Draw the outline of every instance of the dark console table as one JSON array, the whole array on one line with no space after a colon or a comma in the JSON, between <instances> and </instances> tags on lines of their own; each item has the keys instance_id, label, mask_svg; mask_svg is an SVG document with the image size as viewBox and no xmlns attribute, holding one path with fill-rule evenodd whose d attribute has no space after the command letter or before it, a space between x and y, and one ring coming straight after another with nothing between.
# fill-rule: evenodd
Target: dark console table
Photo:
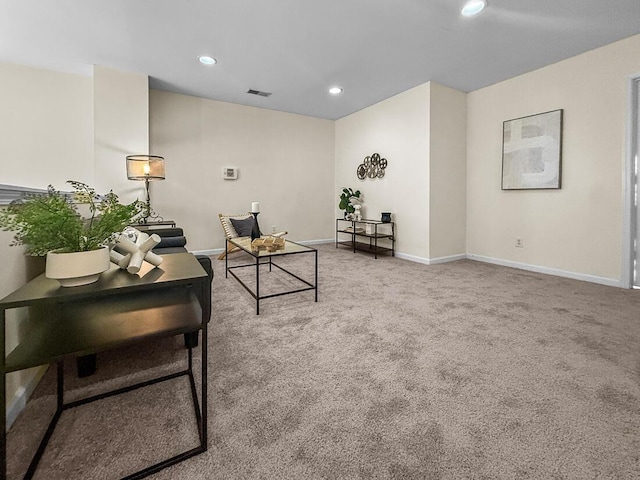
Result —
<instances>
[{"instance_id":1,"label":"dark console table","mask_svg":"<svg viewBox=\"0 0 640 480\"><path fill-rule=\"evenodd\" d=\"M24 478L32 478L59 419L65 410L116 395L183 376L188 375L201 445L124 477L128 479L142 478L207 450L207 322L210 316L211 292L209 277L196 258L191 253L179 253L166 256L158 269L145 264L138 275L132 275L113 266L94 284L79 287L63 288L55 281L41 275L0 301L1 336L0 341L2 369L3 374L49 363L57 363L57 406L56 411L27 471ZM196 332L202 330L202 370L200 403L198 397L192 367L192 348L188 348L187 365L185 370L68 403L64 403L63 358L86 355L138 342L144 339ZM5 350L6 310L27 306L30 330L21 343L7 356ZM0 415L3 427L0 446L0 479L6 479L6 389L4 378L0 390Z\"/></svg>"},{"instance_id":2,"label":"dark console table","mask_svg":"<svg viewBox=\"0 0 640 480\"><path fill-rule=\"evenodd\" d=\"M340 245L346 246L353 250L354 254L357 250L375 254L373 257L377 259L378 254L389 253L395 257L395 222L385 222L374 220L349 220L338 218L336 221L336 240L335 238L336 249ZM340 234L346 234L350 236L349 240L340 240ZM381 245L380 242L387 242L387 245Z\"/></svg>"}]
</instances>

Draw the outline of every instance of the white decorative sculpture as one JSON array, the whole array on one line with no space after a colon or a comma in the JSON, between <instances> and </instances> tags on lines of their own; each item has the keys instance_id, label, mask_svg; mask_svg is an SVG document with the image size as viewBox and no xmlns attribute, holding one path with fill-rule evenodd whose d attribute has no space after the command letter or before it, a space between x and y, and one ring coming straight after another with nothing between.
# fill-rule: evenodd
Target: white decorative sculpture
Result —
<instances>
[{"instance_id":1,"label":"white decorative sculpture","mask_svg":"<svg viewBox=\"0 0 640 480\"><path fill-rule=\"evenodd\" d=\"M354 220L359 221L363 220L362 219L362 216L360 211L361 207L361 205L353 205L354 209L355 209L354 214Z\"/></svg>"},{"instance_id":2,"label":"white decorative sculpture","mask_svg":"<svg viewBox=\"0 0 640 480\"><path fill-rule=\"evenodd\" d=\"M110 260L122 269L134 274L139 272L143 261L147 261L156 267L162 263L162 257L150 251L161 241L160 237L156 234L149 235L134 228L128 227L117 239L110 253Z\"/></svg>"},{"instance_id":3,"label":"white decorative sculpture","mask_svg":"<svg viewBox=\"0 0 640 480\"><path fill-rule=\"evenodd\" d=\"M362 216L360 210L362 206L363 201L362 199L358 197L352 196L349 200L351 205L354 209L353 216L353 220L360 221L362 220Z\"/></svg>"}]
</instances>

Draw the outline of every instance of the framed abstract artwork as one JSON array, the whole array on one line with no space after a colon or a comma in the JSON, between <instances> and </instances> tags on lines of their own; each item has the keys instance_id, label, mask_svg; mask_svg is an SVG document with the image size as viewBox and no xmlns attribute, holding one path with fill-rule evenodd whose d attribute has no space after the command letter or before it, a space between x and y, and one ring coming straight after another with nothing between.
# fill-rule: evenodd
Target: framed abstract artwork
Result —
<instances>
[{"instance_id":1,"label":"framed abstract artwork","mask_svg":"<svg viewBox=\"0 0 640 480\"><path fill-rule=\"evenodd\" d=\"M549 189L561 189L561 169L562 135L563 109L552 111L510 120L503 122L502 182L500 187L504 190Z\"/></svg>"}]
</instances>

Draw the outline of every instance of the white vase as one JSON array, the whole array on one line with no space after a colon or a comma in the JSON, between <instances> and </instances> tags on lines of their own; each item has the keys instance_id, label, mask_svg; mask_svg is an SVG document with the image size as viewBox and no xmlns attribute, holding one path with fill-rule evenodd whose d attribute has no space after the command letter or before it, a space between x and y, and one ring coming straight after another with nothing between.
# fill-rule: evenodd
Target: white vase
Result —
<instances>
[{"instance_id":1,"label":"white vase","mask_svg":"<svg viewBox=\"0 0 640 480\"><path fill-rule=\"evenodd\" d=\"M110 265L109 249L106 245L98 249L82 252L60 253L52 251L47 254L45 277L58 280L63 287L69 287L89 284L97 281L101 273L109 269Z\"/></svg>"}]
</instances>

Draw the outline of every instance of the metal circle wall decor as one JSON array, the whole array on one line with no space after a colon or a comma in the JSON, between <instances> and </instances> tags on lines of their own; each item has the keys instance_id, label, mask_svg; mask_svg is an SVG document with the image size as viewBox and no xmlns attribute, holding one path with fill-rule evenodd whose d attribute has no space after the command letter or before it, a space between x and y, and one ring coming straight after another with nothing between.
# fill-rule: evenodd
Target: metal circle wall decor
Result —
<instances>
[{"instance_id":1,"label":"metal circle wall decor","mask_svg":"<svg viewBox=\"0 0 640 480\"><path fill-rule=\"evenodd\" d=\"M370 156L366 156L361 164L357 168L357 177L362 180L368 177L372 179L379 178L383 178L385 174L385 170L389 162L385 158L381 158L378 153L374 153Z\"/></svg>"}]
</instances>

